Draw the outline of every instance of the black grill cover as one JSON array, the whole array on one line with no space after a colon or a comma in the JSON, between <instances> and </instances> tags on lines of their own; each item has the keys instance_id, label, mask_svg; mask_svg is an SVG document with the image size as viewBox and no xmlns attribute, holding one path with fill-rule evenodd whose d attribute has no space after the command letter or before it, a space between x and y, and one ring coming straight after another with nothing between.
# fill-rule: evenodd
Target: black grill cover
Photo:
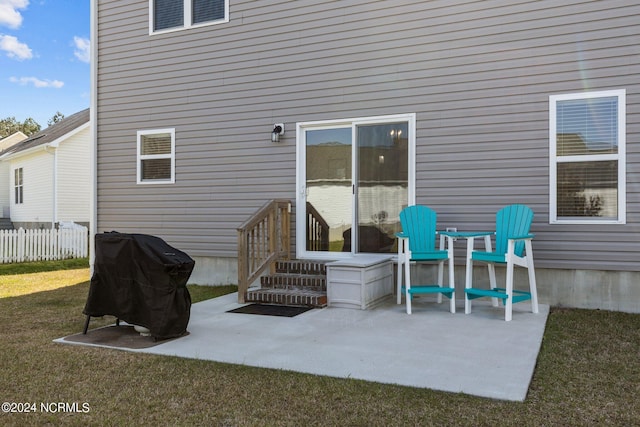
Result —
<instances>
[{"instance_id":1,"label":"black grill cover","mask_svg":"<svg viewBox=\"0 0 640 427\"><path fill-rule=\"evenodd\" d=\"M196 262L185 253L168 245L164 240L154 236L139 234L126 234L115 232L96 234L95 241L96 257L88 296L83 314L94 317L112 315L130 324L143 326L149 329L152 336L157 339L164 339L185 335L190 316L191 299L186 285Z\"/></svg>"}]
</instances>

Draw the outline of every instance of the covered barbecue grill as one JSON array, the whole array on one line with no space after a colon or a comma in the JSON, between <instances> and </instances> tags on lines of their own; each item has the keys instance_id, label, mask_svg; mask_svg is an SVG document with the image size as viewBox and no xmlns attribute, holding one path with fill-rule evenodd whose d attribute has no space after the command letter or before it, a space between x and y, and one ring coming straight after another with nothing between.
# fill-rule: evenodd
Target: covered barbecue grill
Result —
<instances>
[{"instance_id":1,"label":"covered barbecue grill","mask_svg":"<svg viewBox=\"0 0 640 427\"><path fill-rule=\"evenodd\" d=\"M130 324L142 326L150 330L150 335L157 339L165 339L185 335L190 316L191 299L186 285L196 262L185 253L167 244L164 240L151 235L110 232L95 235L95 263L87 301L83 312L87 317L84 332L86 333L90 318L106 315L111 315Z\"/></svg>"}]
</instances>

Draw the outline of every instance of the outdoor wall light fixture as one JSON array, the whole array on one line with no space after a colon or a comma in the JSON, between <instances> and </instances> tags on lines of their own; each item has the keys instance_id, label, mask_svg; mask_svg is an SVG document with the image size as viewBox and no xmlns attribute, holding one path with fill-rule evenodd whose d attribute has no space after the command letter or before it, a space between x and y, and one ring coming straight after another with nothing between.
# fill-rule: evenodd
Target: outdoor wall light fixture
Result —
<instances>
[{"instance_id":1,"label":"outdoor wall light fixture","mask_svg":"<svg viewBox=\"0 0 640 427\"><path fill-rule=\"evenodd\" d=\"M273 130L271 136L271 141L275 143L280 141L280 135L284 135L284 124L282 123L278 123L273 125Z\"/></svg>"}]
</instances>

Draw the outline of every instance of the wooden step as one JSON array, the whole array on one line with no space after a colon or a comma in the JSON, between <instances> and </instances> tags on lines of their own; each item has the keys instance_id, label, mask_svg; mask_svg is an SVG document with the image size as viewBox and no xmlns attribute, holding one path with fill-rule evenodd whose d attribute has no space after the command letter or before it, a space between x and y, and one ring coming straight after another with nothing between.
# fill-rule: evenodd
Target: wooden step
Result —
<instances>
[{"instance_id":1,"label":"wooden step","mask_svg":"<svg viewBox=\"0 0 640 427\"><path fill-rule=\"evenodd\" d=\"M246 292L245 301L250 302L280 305L325 307L327 303L326 267L325 262L297 260L289 260L287 261L277 261L274 266L275 274L267 275L260 278L260 288L251 288Z\"/></svg>"},{"instance_id":2,"label":"wooden step","mask_svg":"<svg viewBox=\"0 0 640 427\"><path fill-rule=\"evenodd\" d=\"M276 273L302 274L303 275L322 275L326 276L326 263L321 261L290 260L285 261L276 261L275 268Z\"/></svg>"},{"instance_id":3,"label":"wooden step","mask_svg":"<svg viewBox=\"0 0 640 427\"><path fill-rule=\"evenodd\" d=\"M247 291L245 301L247 302L282 305L293 306L308 306L321 308L327 306L327 296L326 292L316 291L311 290L273 289L252 288Z\"/></svg>"},{"instance_id":4,"label":"wooden step","mask_svg":"<svg viewBox=\"0 0 640 427\"><path fill-rule=\"evenodd\" d=\"M296 290L307 289L317 291L326 291L326 275L294 274L276 273L276 274L260 277L261 288L284 289Z\"/></svg>"}]
</instances>

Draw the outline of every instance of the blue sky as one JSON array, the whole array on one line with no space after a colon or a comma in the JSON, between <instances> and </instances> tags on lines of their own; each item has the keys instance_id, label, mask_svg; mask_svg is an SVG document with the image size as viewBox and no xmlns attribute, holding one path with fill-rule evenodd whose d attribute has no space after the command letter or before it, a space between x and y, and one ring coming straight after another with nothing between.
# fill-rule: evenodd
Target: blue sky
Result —
<instances>
[{"instance_id":1,"label":"blue sky","mask_svg":"<svg viewBox=\"0 0 640 427\"><path fill-rule=\"evenodd\" d=\"M67 117L90 106L90 72L89 57L90 21L90 0L0 0L0 119L14 116L19 123L30 117L40 124L44 130L47 126L47 122L59 111Z\"/></svg>"}]
</instances>

